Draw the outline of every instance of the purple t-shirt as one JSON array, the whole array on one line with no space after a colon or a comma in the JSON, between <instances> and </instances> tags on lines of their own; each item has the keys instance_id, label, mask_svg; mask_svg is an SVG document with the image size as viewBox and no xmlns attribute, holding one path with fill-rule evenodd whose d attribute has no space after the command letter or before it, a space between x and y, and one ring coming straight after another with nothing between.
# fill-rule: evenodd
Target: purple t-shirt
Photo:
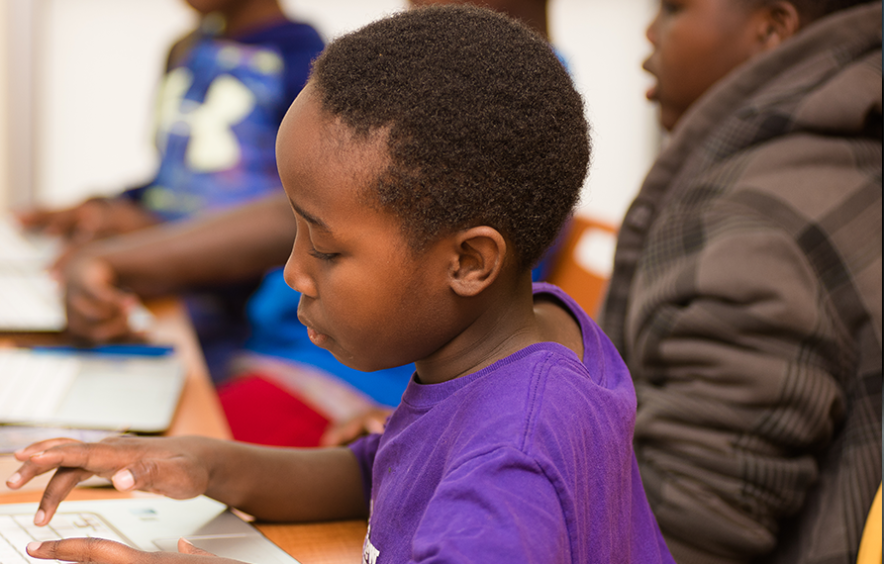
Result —
<instances>
[{"instance_id":1,"label":"purple t-shirt","mask_svg":"<svg viewBox=\"0 0 884 564\"><path fill-rule=\"evenodd\" d=\"M430 563L612 563L616 562L673 563L645 497L632 447L636 400L631 378L616 350L592 320L563 291L549 284L535 284L535 294L549 294L571 311L582 329L585 351L583 363L572 350L556 343L536 343L475 373L442 384L422 385L411 380L383 435L368 436L350 447L360 463L371 512L362 561L369 564Z\"/></svg>"}]
</instances>

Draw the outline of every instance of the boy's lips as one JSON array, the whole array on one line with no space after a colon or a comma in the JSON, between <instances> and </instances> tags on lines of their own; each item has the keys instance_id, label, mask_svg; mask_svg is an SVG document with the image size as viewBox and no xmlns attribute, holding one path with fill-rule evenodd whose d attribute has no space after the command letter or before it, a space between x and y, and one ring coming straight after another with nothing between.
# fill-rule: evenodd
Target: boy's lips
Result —
<instances>
[{"instance_id":1,"label":"boy's lips","mask_svg":"<svg viewBox=\"0 0 884 564\"><path fill-rule=\"evenodd\" d=\"M322 347L324 343L328 340L328 336L324 334L318 332L310 326L307 326L307 330L309 339L316 345Z\"/></svg>"},{"instance_id":2,"label":"boy's lips","mask_svg":"<svg viewBox=\"0 0 884 564\"><path fill-rule=\"evenodd\" d=\"M652 77L657 78L655 71L654 73L653 54L642 62L642 69L649 73ZM646 92L646 98L651 101L656 101L659 87L659 81L656 81Z\"/></svg>"},{"instance_id":3,"label":"boy's lips","mask_svg":"<svg viewBox=\"0 0 884 564\"><path fill-rule=\"evenodd\" d=\"M328 336L317 331L309 320L298 311L298 320L307 328L308 338L316 345L322 347L323 345L329 338Z\"/></svg>"},{"instance_id":4,"label":"boy's lips","mask_svg":"<svg viewBox=\"0 0 884 564\"><path fill-rule=\"evenodd\" d=\"M646 92L646 98L652 102L657 100L658 85L656 84L655 84L649 88Z\"/></svg>"}]
</instances>

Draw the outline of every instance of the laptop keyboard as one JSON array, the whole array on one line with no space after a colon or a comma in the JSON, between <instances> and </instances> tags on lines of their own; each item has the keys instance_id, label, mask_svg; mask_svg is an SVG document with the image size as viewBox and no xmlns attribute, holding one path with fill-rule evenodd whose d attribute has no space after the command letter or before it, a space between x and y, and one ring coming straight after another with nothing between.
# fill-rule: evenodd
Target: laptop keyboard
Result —
<instances>
[{"instance_id":1,"label":"laptop keyboard","mask_svg":"<svg viewBox=\"0 0 884 564\"><path fill-rule=\"evenodd\" d=\"M0 214L0 331L59 331L64 329L66 322L61 287L52 277L48 270L59 250L59 241L23 232L9 215Z\"/></svg>"},{"instance_id":2,"label":"laptop keyboard","mask_svg":"<svg viewBox=\"0 0 884 564\"><path fill-rule=\"evenodd\" d=\"M69 388L80 368L80 362L75 358L37 353L31 351L18 349L0 349L0 412L4 422L26 421L47 418L54 414Z\"/></svg>"},{"instance_id":3,"label":"laptop keyboard","mask_svg":"<svg viewBox=\"0 0 884 564\"><path fill-rule=\"evenodd\" d=\"M58 562L58 561L33 558L27 555L26 548L27 544L34 541L54 540L66 538L98 537L117 541L126 544L130 544L123 539L95 513L57 513L46 527L38 527L33 524L33 514L5 515L0 516L0 564L32 564Z\"/></svg>"},{"instance_id":4,"label":"laptop keyboard","mask_svg":"<svg viewBox=\"0 0 884 564\"><path fill-rule=\"evenodd\" d=\"M46 271L6 266L0 266L0 331L62 331L66 325L66 319L60 285Z\"/></svg>"},{"instance_id":5,"label":"laptop keyboard","mask_svg":"<svg viewBox=\"0 0 884 564\"><path fill-rule=\"evenodd\" d=\"M0 214L0 264L18 264L44 268L50 265L60 249L60 241L56 238L33 234L24 232L8 214Z\"/></svg>"}]
</instances>

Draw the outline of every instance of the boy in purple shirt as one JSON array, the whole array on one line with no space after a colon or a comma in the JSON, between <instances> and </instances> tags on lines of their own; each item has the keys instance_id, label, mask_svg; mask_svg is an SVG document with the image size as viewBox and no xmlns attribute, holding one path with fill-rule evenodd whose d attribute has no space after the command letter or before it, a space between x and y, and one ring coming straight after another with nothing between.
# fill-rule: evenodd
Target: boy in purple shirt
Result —
<instances>
[{"instance_id":1,"label":"boy in purple shirt","mask_svg":"<svg viewBox=\"0 0 884 564\"><path fill-rule=\"evenodd\" d=\"M629 373L610 342L581 308L557 287L547 284L534 284L534 309L551 308L568 311L582 332L583 363L575 351L557 342L537 342L473 373L431 386L412 381L382 435L370 435L351 446L359 461L366 491L371 493L370 537L365 542L365 561L372 563L371 553L381 554L377 562L430 562L443 553L450 562L662 562L668 554L649 511L630 443L632 435L635 397Z\"/></svg>"},{"instance_id":2,"label":"boy in purple shirt","mask_svg":"<svg viewBox=\"0 0 884 564\"><path fill-rule=\"evenodd\" d=\"M385 433L364 438L350 448L274 449L201 438L113 439L92 445L61 439L36 443L15 455L25 463L6 483L16 489L38 474L62 466L45 491L35 523L46 524L67 492L87 475L107 476L119 490L145 489L178 498L205 494L265 520L297 522L369 516L363 559L366 564L411 562L672 563L644 494L631 444L636 399L629 374L609 341L579 307L558 288L531 284L530 268L554 239L576 202L587 170L589 142L582 102L554 53L542 39L506 17L473 7L433 7L398 14L337 40L315 63L311 80L286 115L277 141L279 172L297 221L297 233L285 273L287 283L302 294L298 313L312 341L349 366L368 372L414 362L417 369ZM29 544L32 557L111 563L138 561L137 551L106 541L69 540ZM178 550L193 556L164 554L151 561L206 561L206 553L182 541Z\"/></svg>"}]
</instances>

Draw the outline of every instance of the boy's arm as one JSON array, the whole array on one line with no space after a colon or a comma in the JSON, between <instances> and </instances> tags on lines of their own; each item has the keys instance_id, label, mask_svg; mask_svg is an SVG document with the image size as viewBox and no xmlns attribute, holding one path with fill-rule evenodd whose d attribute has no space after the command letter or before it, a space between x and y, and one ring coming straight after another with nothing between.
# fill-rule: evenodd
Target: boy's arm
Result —
<instances>
[{"instance_id":1,"label":"boy's arm","mask_svg":"<svg viewBox=\"0 0 884 564\"><path fill-rule=\"evenodd\" d=\"M286 197L274 195L232 211L180 224L168 224L85 246L68 260L64 272L68 326L73 334L98 342L129 336L130 330L127 319L135 298L119 289L124 288L141 296L154 296L178 291L188 287L216 285L254 279L269 269L285 262L297 230Z\"/></svg>"},{"instance_id":2,"label":"boy's arm","mask_svg":"<svg viewBox=\"0 0 884 564\"><path fill-rule=\"evenodd\" d=\"M349 448L295 449L268 448L226 441L214 454L216 471L206 495L240 509L263 521L304 522L359 518L367 516L360 469L356 457Z\"/></svg>"},{"instance_id":3,"label":"boy's arm","mask_svg":"<svg viewBox=\"0 0 884 564\"><path fill-rule=\"evenodd\" d=\"M191 498L203 494L245 511L262 520L277 521L314 521L363 517L366 512L359 466L354 455L346 448L316 449L276 449L197 437L159 438L138 438L124 437L90 444L64 439L55 439L34 444L15 454L23 465L6 483L11 489L18 489L37 475L58 469L45 489L35 521L39 526L48 523L60 503L80 481L94 475L110 479L116 488L121 491L144 490L179 499Z\"/></svg>"},{"instance_id":4,"label":"boy's arm","mask_svg":"<svg viewBox=\"0 0 884 564\"><path fill-rule=\"evenodd\" d=\"M95 197L69 208L51 210L37 208L16 213L18 220L25 228L64 238L70 245L82 245L101 238L120 235L146 228L159 223L160 219L131 200L123 198Z\"/></svg>"},{"instance_id":5,"label":"boy's arm","mask_svg":"<svg viewBox=\"0 0 884 564\"><path fill-rule=\"evenodd\" d=\"M115 272L117 283L143 296L159 295L194 286L218 285L256 278L272 267L283 264L287 258L296 232L296 224L284 194L270 196L233 210L190 221L158 226L125 236L94 243L83 248L71 258L64 275L68 283L75 283L81 264L93 260L103 261Z\"/></svg>"}]
</instances>

